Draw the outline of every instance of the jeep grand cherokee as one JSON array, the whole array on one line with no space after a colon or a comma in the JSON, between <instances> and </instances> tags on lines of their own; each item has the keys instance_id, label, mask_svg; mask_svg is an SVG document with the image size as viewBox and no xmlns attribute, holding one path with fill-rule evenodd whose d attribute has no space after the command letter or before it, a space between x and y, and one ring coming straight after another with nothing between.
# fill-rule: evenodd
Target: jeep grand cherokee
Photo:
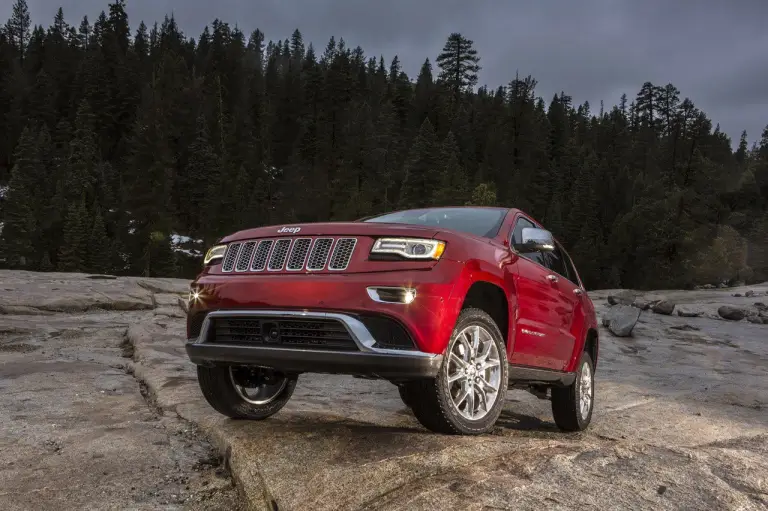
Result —
<instances>
[{"instance_id":1,"label":"jeep grand cherokee","mask_svg":"<svg viewBox=\"0 0 768 511\"><path fill-rule=\"evenodd\" d=\"M187 354L197 366L200 387L211 407L231 418L264 419L278 412L290 398L301 373L333 373L385 379L396 385L404 402L426 428L441 433L476 434L489 432L500 415L508 387L522 387L551 402L554 421L565 432L585 429L592 418L598 339L594 308L566 251L538 222L520 210L503 208L453 207L398 211L353 222L313 223L248 229L224 237L206 253L203 271L192 284L187 324Z\"/></svg>"}]
</instances>

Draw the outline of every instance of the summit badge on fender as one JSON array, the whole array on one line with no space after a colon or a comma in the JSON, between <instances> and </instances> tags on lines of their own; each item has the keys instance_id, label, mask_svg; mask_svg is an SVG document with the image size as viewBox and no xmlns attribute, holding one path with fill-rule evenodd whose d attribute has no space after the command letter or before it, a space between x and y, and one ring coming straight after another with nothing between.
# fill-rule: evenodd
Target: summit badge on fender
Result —
<instances>
[{"instance_id":1,"label":"summit badge on fender","mask_svg":"<svg viewBox=\"0 0 768 511\"><path fill-rule=\"evenodd\" d=\"M294 234L298 233L301 229L300 227L283 227L277 230L278 233L289 233Z\"/></svg>"}]
</instances>

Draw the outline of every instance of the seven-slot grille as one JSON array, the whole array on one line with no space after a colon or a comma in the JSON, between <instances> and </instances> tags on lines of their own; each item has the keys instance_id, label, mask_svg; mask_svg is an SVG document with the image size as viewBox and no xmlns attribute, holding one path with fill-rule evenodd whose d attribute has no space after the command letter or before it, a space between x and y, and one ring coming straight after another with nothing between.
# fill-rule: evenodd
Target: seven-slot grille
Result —
<instances>
[{"instance_id":1,"label":"seven-slot grille","mask_svg":"<svg viewBox=\"0 0 768 511\"><path fill-rule=\"evenodd\" d=\"M345 237L338 238L324 237L311 238L305 237L283 238L234 242L228 245L222 264L222 272L255 272L300 271L304 270L311 271L342 271L347 269L357 244L357 238Z\"/></svg>"},{"instance_id":2,"label":"seven-slot grille","mask_svg":"<svg viewBox=\"0 0 768 511\"><path fill-rule=\"evenodd\" d=\"M252 317L222 317L213 319L205 342L235 344L254 344L258 345L339 350L358 350L357 345L348 331L340 321L333 319L302 319L271 317L256 318Z\"/></svg>"}]
</instances>

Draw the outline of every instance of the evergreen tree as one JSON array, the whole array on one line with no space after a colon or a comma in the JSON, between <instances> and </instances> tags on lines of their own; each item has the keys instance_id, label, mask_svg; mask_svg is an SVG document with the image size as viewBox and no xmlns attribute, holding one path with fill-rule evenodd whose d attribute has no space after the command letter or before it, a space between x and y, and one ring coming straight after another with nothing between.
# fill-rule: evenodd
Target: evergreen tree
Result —
<instances>
[{"instance_id":1,"label":"evergreen tree","mask_svg":"<svg viewBox=\"0 0 768 511\"><path fill-rule=\"evenodd\" d=\"M10 43L15 49L21 65L23 66L25 56L31 37L30 29L31 25L31 18L26 0L15 0L12 10L12 14L5 27L5 31Z\"/></svg>"},{"instance_id":2,"label":"evergreen tree","mask_svg":"<svg viewBox=\"0 0 768 511\"><path fill-rule=\"evenodd\" d=\"M66 271L79 272L85 270L88 251L89 229L89 221L86 209L82 200L74 202L70 205L65 220L62 245L59 250L58 267L60 271Z\"/></svg>"},{"instance_id":3,"label":"evergreen tree","mask_svg":"<svg viewBox=\"0 0 768 511\"><path fill-rule=\"evenodd\" d=\"M468 181L465 170L462 166L459 160L459 155L455 137L450 131L442 144L440 151L440 171L439 186L435 191L432 204L442 206L455 206L464 204L468 199Z\"/></svg>"},{"instance_id":4,"label":"evergreen tree","mask_svg":"<svg viewBox=\"0 0 768 511\"><path fill-rule=\"evenodd\" d=\"M37 262L34 249L39 235L37 221L35 200L36 180L40 175L40 163L36 137L29 129L25 129L21 137L15 158L15 164L11 172L11 176L3 206L4 213L2 231L0 231L0 258L4 259L8 266L14 268L24 268L34 266Z\"/></svg>"},{"instance_id":5,"label":"evergreen tree","mask_svg":"<svg viewBox=\"0 0 768 511\"><path fill-rule=\"evenodd\" d=\"M476 85L480 68L478 63L480 59L473 45L473 41L468 39L459 33L451 33L446 43L436 61L441 70L439 79L447 84L457 100L462 92L468 91Z\"/></svg>"},{"instance_id":6,"label":"evergreen tree","mask_svg":"<svg viewBox=\"0 0 768 511\"><path fill-rule=\"evenodd\" d=\"M438 166L438 145L437 138L431 123L427 117L422 124L418 134L410 150L405 170L399 201L399 208L416 208L428 205L430 200L438 186L439 181Z\"/></svg>"},{"instance_id":7,"label":"evergreen tree","mask_svg":"<svg viewBox=\"0 0 768 511\"><path fill-rule=\"evenodd\" d=\"M104 222L101 213L97 207L95 211L87 245L87 270L92 273L108 273L111 269L112 256L111 251L112 246L106 232Z\"/></svg>"}]
</instances>

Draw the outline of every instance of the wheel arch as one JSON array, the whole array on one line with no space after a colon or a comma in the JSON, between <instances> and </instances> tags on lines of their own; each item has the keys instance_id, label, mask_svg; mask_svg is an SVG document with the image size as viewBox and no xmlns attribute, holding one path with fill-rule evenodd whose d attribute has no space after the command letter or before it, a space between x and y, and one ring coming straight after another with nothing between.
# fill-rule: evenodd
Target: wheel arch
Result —
<instances>
[{"instance_id":1,"label":"wheel arch","mask_svg":"<svg viewBox=\"0 0 768 511\"><path fill-rule=\"evenodd\" d=\"M471 284L464 296L460 311L470 307L474 307L482 310L489 314L499 328L507 345L509 341L509 325L510 311L509 302L503 288L497 284L489 281L477 280Z\"/></svg>"},{"instance_id":2,"label":"wheel arch","mask_svg":"<svg viewBox=\"0 0 768 511\"><path fill-rule=\"evenodd\" d=\"M586 333L583 351L589 353L593 363L593 367L596 371L597 368L599 349L599 339L597 330L594 328L589 328Z\"/></svg>"}]
</instances>

